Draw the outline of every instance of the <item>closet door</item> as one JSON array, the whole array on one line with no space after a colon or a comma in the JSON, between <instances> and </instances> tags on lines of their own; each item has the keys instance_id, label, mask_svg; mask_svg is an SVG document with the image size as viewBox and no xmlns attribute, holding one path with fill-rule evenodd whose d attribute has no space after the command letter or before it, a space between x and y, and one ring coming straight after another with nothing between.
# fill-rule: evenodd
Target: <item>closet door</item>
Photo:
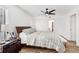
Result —
<instances>
[{"instance_id":1,"label":"closet door","mask_svg":"<svg viewBox=\"0 0 79 59\"><path fill-rule=\"evenodd\" d=\"M71 39L72 41L76 41L76 14L74 14L71 16L70 23L70 27L71 35Z\"/></svg>"}]
</instances>

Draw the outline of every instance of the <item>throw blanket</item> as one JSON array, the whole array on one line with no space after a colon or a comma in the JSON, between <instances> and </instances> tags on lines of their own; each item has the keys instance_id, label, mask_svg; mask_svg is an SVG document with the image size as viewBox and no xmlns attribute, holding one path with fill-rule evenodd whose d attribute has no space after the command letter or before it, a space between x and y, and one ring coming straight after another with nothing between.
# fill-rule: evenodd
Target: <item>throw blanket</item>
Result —
<instances>
[{"instance_id":1,"label":"throw blanket","mask_svg":"<svg viewBox=\"0 0 79 59\"><path fill-rule=\"evenodd\" d=\"M27 36L26 44L28 45L37 46L44 47L52 49L54 49L59 52L64 52L65 50L64 44L63 43L59 37L58 37L56 33L52 32L35 32Z\"/></svg>"}]
</instances>

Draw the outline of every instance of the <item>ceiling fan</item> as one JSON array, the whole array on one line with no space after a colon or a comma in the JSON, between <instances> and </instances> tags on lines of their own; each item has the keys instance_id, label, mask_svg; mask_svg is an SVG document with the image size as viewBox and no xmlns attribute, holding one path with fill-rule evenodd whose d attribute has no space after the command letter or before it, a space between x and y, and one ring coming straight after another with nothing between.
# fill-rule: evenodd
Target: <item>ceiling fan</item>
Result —
<instances>
[{"instance_id":1,"label":"ceiling fan","mask_svg":"<svg viewBox=\"0 0 79 59\"><path fill-rule=\"evenodd\" d=\"M45 10L46 11L41 11L42 13L46 15L46 14L49 15L55 15L54 11L57 11L55 9L51 10L50 11L47 7Z\"/></svg>"}]
</instances>

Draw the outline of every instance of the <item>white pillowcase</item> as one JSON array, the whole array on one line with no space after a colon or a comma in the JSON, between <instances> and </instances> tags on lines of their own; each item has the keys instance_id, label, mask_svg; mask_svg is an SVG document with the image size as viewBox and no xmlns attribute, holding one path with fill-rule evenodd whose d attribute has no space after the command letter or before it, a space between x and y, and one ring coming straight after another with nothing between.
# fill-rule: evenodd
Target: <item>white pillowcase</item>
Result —
<instances>
[{"instance_id":1,"label":"white pillowcase","mask_svg":"<svg viewBox=\"0 0 79 59\"><path fill-rule=\"evenodd\" d=\"M30 34L36 31L34 30L36 29L30 28L29 29L25 29L21 31L25 33L27 34Z\"/></svg>"}]
</instances>

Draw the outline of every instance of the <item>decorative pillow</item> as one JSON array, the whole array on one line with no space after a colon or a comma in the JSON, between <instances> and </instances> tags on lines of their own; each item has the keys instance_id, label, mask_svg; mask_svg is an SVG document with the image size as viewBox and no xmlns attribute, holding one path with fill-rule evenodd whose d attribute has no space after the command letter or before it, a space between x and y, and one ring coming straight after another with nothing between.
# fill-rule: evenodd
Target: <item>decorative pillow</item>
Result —
<instances>
[{"instance_id":1,"label":"decorative pillow","mask_svg":"<svg viewBox=\"0 0 79 59\"><path fill-rule=\"evenodd\" d=\"M31 28L27 29L25 29L21 31L25 33L27 34L30 34L36 31L35 29Z\"/></svg>"}]
</instances>

